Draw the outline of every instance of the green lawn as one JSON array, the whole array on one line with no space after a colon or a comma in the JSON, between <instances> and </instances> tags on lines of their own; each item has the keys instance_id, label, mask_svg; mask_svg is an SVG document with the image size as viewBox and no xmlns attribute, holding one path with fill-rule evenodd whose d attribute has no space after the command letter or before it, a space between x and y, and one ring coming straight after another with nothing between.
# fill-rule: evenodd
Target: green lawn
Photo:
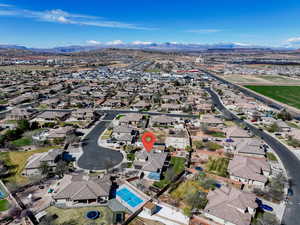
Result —
<instances>
[{"instance_id":1,"label":"green lawn","mask_svg":"<svg viewBox=\"0 0 300 225\"><path fill-rule=\"evenodd\" d=\"M10 170L11 176L7 178L4 179L5 182L10 182L20 184L24 184L28 183L28 177L22 176L22 172L24 168L26 165L28 158L34 154L37 153L45 152L53 148L57 148L59 146L49 146L51 147L46 147L31 151L21 151L1 152L0 155L0 160L4 160L6 164L11 167Z\"/></svg>"},{"instance_id":2,"label":"green lawn","mask_svg":"<svg viewBox=\"0 0 300 225\"><path fill-rule=\"evenodd\" d=\"M229 163L229 159L227 158L214 158L210 157L208 163L207 161L206 167L207 171L208 171L219 176L221 176L226 177L228 173L227 172L228 165Z\"/></svg>"},{"instance_id":3,"label":"green lawn","mask_svg":"<svg viewBox=\"0 0 300 225\"><path fill-rule=\"evenodd\" d=\"M0 212L8 210L10 207L10 205L8 201L9 200L3 199L1 200L0 201Z\"/></svg>"},{"instance_id":4,"label":"green lawn","mask_svg":"<svg viewBox=\"0 0 300 225\"><path fill-rule=\"evenodd\" d=\"M171 160L171 166L172 164L176 174L178 174L182 172L184 170L185 166L185 159L180 157L172 157Z\"/></svg>"},{"instance_id":5,"label":"green lawn","mask_svg":"<svg viewBox=\"0 0 300 225\"><path fill-rule=\"evenodd\" d=\"M28 137L23 137L14 141L12 141L12 145L13 144L17 147L21 147L31 145L32 143L32 139Z\"/></svg>"},{"instance_id":6,"label":"green lawn","mask_svg":"<svg viewBox=\"0 0 300 225\"><path fill-rule=\"evenodd\" d=\"M278 161L276 156L271 152L267 152L266 155L269 160L274 161Z\"/></svg>"},{"instance_id":7,"label":"green lawn","mask_svg":"<svg viewBox=\"0 0 300 225\"><path fill-rule=\"evenodd\" d=\"M58 225L68 221L73 220L77 221L77 225L90 224L99 224L108 225L112 224L113 214L109 208L105 207L88 207L78 208L62 209L52 206L46 209L47 213L54 215L55 213L58 217L58 218L54 220L54 223ZM86 218L85 217L86 212L92 210L96 210L100 211L101 215L98 219L92 221Z\"/></svg>"},{"instance_id":8,"label":"green lawn","mask_svg":"<svg viewBox=\"0 0 300 225\"><path fill-rule=\"evenodd\" d=\"M185 167L185 159L180 157L171 157L171 163L170 161L171 166L175 173L177 175L184 171ZM159 188L162 188L169 184L171 181L165 177L165 178L159 181L154 182L154 184L153 185Z\"/></svg>"},{"instance_id":9,"label":"green lawn","mask_svg":"<svg viewBox=\"0 0 300 225\"><path fill-rule=\"evenodd\" d=\"M254 91L278 101L300 109L300 86L258 86L248 85L244 87L246 87Z\"/></svg>"}]
</instances>

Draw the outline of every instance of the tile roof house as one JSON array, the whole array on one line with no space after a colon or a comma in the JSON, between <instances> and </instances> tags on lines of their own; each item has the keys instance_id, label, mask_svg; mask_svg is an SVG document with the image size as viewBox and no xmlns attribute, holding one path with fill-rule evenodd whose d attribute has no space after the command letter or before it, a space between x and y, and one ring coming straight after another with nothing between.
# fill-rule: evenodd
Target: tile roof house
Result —
<instances>
[{"instance_id":1,"label":"tile roof house","mask_svg":"<svg viewBox=\"0 0 300 225\"><path fill-rule=\"evenodd\" d=\"M162 115L158 115L160 116L152 116L150 120L150 122L152 125L153 126L170 126L175 124L177 120L176 119L176 118L166 116Z\"/></svg>"},{"instance_id":2,"label":"tile roof house","mask_svg":"<svg viewBox=\"0 0 300 225\"><path fill-rule=\"evenodd\" d=\"M290 132L286 133L286 136L287 138L290 137L298 141L300 141L300 129L294 128L292 128Z\"/></svg>"},{"instance_id":3,"label":"tile roof house","mask_svg":"<svg viewBox=\"0 0 300 225\"><path fill-rule=\"evenodd\" d=\"M234 139L234 142L229 142L225 144L225 148L228 152L245 156L256 157L261 157L261 158L265 157L265 150L262 145L263 144L262 141L259 140L254 138L237 138L239 139Z\"/></svg>"},{"instance_id":4,"label":"tile roof house","mask_svg":"<svg viewBox=\"0 0 300 225\"><path fill-rule=\"evenodd\" d=\"M30 120L31 118L34 114L35 113L31 110L30 110L23 108L14 108L14 110L13 108L7 116L7 119L10 120Z\"/></svg>"},{"instance_id":5,"label":"tile roof house","mask_svg":"<svg viewBox=\"0 0 300 225\"><path fill-rule=\"evenodd\" d=\"M119 119L119 124L122 125L133 125L137 126L141 120L142 120L143 116L142 114L133 113L131 114L127 114Z\"/></svg>"},{"instance_id":6,"label":"tile roof house","mask_svg":"<svg viewBox=\"0 0 300 225\"><path fill-rule=\"evenodd\" d=\"M256 201L256 195L252 193L247 193L235 188L231 187L222 186L221 188L209 192L207 196L208 202L204 210L204 215L219 224L234 225L251 225L251 220L254 216L256 212L256 208L258 208Z\"/></svg>"},{"instance_id":7,"label":"tile roof house","mask_svg":"<svg viewBox=\"0 0 300 225\"><path fill-rule=\"evenodd\" d=\"M69 117L70 113L71 112L57 111L44 111L44 112L37 116L36 119L40 119L49 121L53 121L58 120L63 121L67 119Z\"/></svg>"},{"instance_id":8,"label":"tile roof house","mask_svg":"<svg viewBox=\"0 0 300 225\"><path fill-rule=\"evenodd\" d=\"M270 175L271 171L270 165L268 163L266 159L259 158L255 158L247 157L239 155L235 155L233 159L229 162L228 168L229 176L230 174L230 179L240 182L244 184L248 184L257 186L261 186L263 187L267 181L267 177Z\"/></svg>"},{"instance_id":9,"label":"tile roof house","mask_svg":"<svg viewBox=\"0 0 300 225\"><path fill-rule=\"evenodd\" d=\"M57 193L52 196L55 201L55 203L61 205L74 206L82 204L84 205L93 204L102 204L107 203L110 195L111 185L112 185L111 181L109 177L98 177L100 176L91 177L84 175L85 176L80 175L69 177L67 177L71 175L67 175L60 182L61 185L57 191Z\"/></svg>"},{"instance_id":10,"label":"tile roof house","mask_svg":"<svg viewBox=\"0 0 300 225\"><path fill-rule=\"evenodd\" d=\"M215 117L216 116L209 114L205 114L207 115L202 115L200 119L200 123L204 125L211 126L217 127L216 126L224 124L224 123L221 118Z\"/></svg>"},{"instance_id":11,"label":"tile roof house","mask_svg":"<svg viewBox=\"0 0 300 225\"><path fill-rule=\"evenodd\" d=\"M135 158L134 164L134 168L139 170L143 172L145 178L155 180L159 180L164 166L168 156L168 153L164 152L158 152L152 151L149 153L143 150L136 153Z\"/></svg>"},{"instance_id":12,"label":"tile roof house","mask_svg":"<svg viewBox=\"0 0 300 225\"><path fill-rule=\"evenodd\" d=\"M237 126L232 126L234 127L230 127L225 130L226 136L228 138L250 138L254 136L248 132L248 131L241 128Z\"/></svg>"},{"instance_id":13,"label":"tile roof house","mask_svg":"<svg viewBox=\"0 0 300 225\"><path fill-rule=\"evenodd\" d=\"M39 175L40 173L39 166L40 168L41 163L46 162L53 171L56 166L57 161L59 160L63 152L63 150L61 149L52 149L47 152L39 153L33 155L28 159L27 163L23 172L23 174L28 176L33 175Z\"/></svg>"},{"instance_id":14,"label":"tile roof house","mask_svg":"<svg viewBox=\"0 0 300 225\"><path fill-rule=\"evenodd\" d=\"M288 124L281 120L278 120L275 122L281 132L288 132L292 129L291 128Z\"/></svg>"},{"instance_id":15,"label":"tile roof house","mask_svg":"<svg viewBox=\"0 0 300 225\"><path fill-rule=\"evenodd\" d=\"M50 140L57 138L64 138L68 135L72 134L73 133L75 129L71 126L67 126L63 127L60 127L56 129L51 129L48 133L47 138Z\"/></svg>"}]
</instances>

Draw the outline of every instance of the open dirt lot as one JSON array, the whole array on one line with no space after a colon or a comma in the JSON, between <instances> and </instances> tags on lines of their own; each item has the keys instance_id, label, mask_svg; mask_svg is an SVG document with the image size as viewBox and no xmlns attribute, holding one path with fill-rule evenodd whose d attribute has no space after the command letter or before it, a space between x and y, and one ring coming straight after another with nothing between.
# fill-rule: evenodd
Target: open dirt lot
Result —
<instances>
[{"instance_id":1,"label":"open dirt lot","mask_svg":"<svg viewBox=\"0 0 300 225\"><path fill-rule=\"evenodd\" d=\"M300 79L296 79L283 76L275 75L222 75L224 76L219 76L231 82L236 83L242 85L291 85L295 86L296 85L300 85Z\"/></svg>"}]
</instances>

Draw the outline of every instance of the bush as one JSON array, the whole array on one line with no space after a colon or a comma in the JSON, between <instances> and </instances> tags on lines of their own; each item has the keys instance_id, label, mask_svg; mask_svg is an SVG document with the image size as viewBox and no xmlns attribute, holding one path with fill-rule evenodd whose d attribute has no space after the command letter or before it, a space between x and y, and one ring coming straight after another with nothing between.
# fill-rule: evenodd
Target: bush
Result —
<instances>
[{"instance_id":1,"label":"bush","mask_svg":"<svg viewBox=\"0 0 300 225\"><path fill-rule=\"evenodd\" d=\"M208 150L213 151L215 151L219 149L223 148L223 146L218 144L214 142L208 142L206 145L206 148L207 146Z\"/></svg>"}]
</instances>

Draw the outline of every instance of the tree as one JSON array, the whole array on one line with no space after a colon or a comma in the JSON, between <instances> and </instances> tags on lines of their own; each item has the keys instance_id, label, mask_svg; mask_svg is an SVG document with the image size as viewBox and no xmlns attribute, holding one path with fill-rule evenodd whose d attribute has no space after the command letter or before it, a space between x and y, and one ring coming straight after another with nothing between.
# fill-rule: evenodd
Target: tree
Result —
<instances>
[{"instance_id":1,"label":"tree","mask_svg":"<svg viewBox=\"0 0 300 225\"><path fill-rule=\"evenodd\" d=\"M40 167L39 165L39 169L42 175L46 176L50 176L49 175L51 171L51 169L47 162L41 162Z\"/></svg>"},{"instance_id":2,"label":"tree","mask_svg":"<svg viewBox=\"0 0 300 225\"><path fill-rule=\"evenodd\" d=\"M293 119L292 115L288 112L287 113L286 109L282 110L278 115L277 113L277 118L280 119L284 120L285 122L286 120L289 121Z\"/></svg>"},{"instance_id":3,"label":"tree","mask_svg":"<svg viewBox=\"0 0 300 225\"><path fill-rule=\"evenodd\" d=\"M278 225L280 224L276 216L277 215L274 215L270 213L264 212L262 216L258 218L257 219L256 225L270 225L270 224L274 225Z\"/></svg>"},{"instance_id":4,"label":"tree","mask_svg":"<svg viewBox=\"0 0 300 225\"><path fill-rule=\"evenodd\" d=\"M23 132L24 132L30 129L30 124L28 120L19 120L18 123L18 128Z\"/></svg>"},{"instance_id":5,"label":"tree","mask_svg":"<svg viewBox=\"0 0 300 225\"><path fill-rule=\"evenodd\" d=\"M192 192L188 194L186 198L186 202L190 205L192 209L203 209L206 205L208 200L206 199L206 195L205 193L200 191L195 191L197 192Z\"/></svg>"},{"instance_id":6,"label":"tree","mask_svg":"<svg viewBox=\"0 0 300 225\"><path fill-rule=\"evenodd\" d=\"M192 151L192 147L191 146L187 146L186 145L185 150L188 152Z\"/></svg>"},{"instance_id":7,"label":"tree","mask_svg":"<svg viewBox=\"0 0 300 225\"><path fill-rule=\"evenodd\" d=\"M202 141L194 141L194 144L197 149L200 149L204 147L204 145Z\"/></svg>"},{"instance_id":8,"label":"tree","mask_svg":"<svg viewBox=\"0 0 300 225\"><path fill-rule=\"evenodd\" d=\"M276 123L272 123L270 127L269 125L269 128L267 130L272 133L277 132L280 130L278 125Z\"/></svg>"},{"instance_id":9,"label":"tree","mask_svg":"<svg viewBox=\"0 0 300 225\"><path fill-rule=\"evenodd\" d=\"M68 163L62 160L59 160L56 165L55 172L55 174L59 176L59 177L63 177L66 172L68 171L69 167L68 168Z\"/></svg>"}]
</instances>

